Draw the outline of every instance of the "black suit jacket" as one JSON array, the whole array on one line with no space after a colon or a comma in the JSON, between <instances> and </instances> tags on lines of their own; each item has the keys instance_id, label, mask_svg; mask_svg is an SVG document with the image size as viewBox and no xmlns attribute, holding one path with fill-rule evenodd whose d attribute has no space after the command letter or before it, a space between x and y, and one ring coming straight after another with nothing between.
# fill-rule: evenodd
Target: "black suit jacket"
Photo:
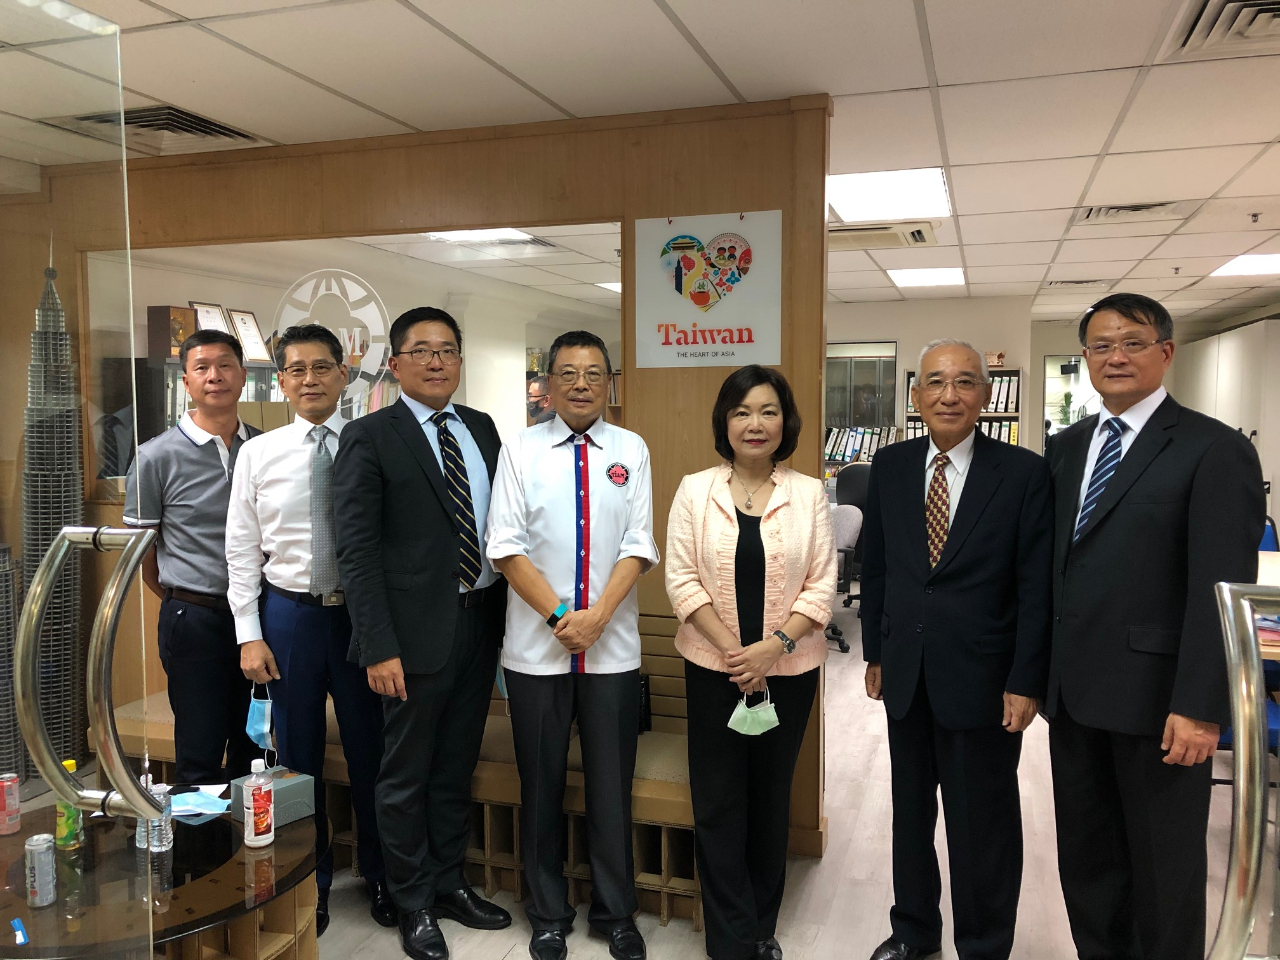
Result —
<instances>
[{"instance_id":1,"label":"black suit jacket","mask_svg":"<svg viewBox=\"0 0 1280 960\"><path fill-rule=\"evenodd\" d=\"M364 667L398 656L406 673L431 674L443 667L451 649L458 608L459 542L458 524L440 464L412 411L402 400L349 423L343 430L335 462L334 491L338 566L352 624L350 659ZM491 484L502 442L489 415L460 404L454 407L484 455ZM486 616L500 637L505 613L505 586L500 577L485 599Z\"/></svg>"},{"instance_id":2,"label":"black suit jacket","mask_svg":"<svg viewBox=\"0 0 1280 960\"><path fill-rule=\"evenodd\" d=\"M1073 719L1088 726L1127 734L1160 736L1170 712L1221 724L1230 723L1223 640L1213 587L1217 581L1256 582L1257 554L1266 516L1260 461L1251 443L1240 433L1167 397L1138 434L1105 489L1078 541L1072 543L1087 455L1099 418L1092 416L1049 439L1046 452L1055 480L1056 510L1053 647L1047 710L1052 717L1064 699Z\"/></svg>"},{"instance_id":3,"label":"black suit jacket","mask_svg":"<svg viewBox=\"0 0 1280 960\"><path fill-rule=\"evenodd\" d=\"M927 436L884 447L873 460L864 520L861 607L864 657L882 664L882 693L890 715L901 720L912 705L922 671L936 722L949 729L969 729L1002 723L1004 692L1043 699L1048 671L1050 586L1053 527L1051 482L1046 462L1034 453L976 433L973 457L943 552L936 567L929 566L925 511Z\"/></svg>"}]
</instances>

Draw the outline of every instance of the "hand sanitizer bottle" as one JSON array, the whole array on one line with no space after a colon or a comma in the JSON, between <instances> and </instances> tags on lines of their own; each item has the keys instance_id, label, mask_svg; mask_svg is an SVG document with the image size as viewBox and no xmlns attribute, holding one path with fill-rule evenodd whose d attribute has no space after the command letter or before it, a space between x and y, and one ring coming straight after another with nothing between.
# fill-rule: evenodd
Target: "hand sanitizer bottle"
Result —
<instances>
[{"instance_id":1,"label":"hand sanitizer bottle","mask_svg":"<svg viewBox=\"0 0 1280 960\"><path fill-rule=\"evenodd\" d=\"M253 759L251 767L251 774L243 783L244 820L244 842L247 847L262 847L274 841L274 807L273 778L265 770L265 760Z\"/></svg>"}]
</instances>

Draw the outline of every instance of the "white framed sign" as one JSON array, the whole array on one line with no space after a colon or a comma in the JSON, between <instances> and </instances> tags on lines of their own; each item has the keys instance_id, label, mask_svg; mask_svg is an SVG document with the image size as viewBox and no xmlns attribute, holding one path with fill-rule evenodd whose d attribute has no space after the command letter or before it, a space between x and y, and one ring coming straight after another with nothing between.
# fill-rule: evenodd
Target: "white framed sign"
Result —
<instances>
[{"instance_id":1,"label":"white framed sign","mask_svg":"<svg viewBox=\"0 0 1280 960\"><path fill-rule=\"evenodd\" d=\"M636 363L638 367L741 366L747 364L777 365L781 359L781 302L782 211L778 210L689 217L644 219L635 221L636 331Z\"/></svg>"}]
</instances>

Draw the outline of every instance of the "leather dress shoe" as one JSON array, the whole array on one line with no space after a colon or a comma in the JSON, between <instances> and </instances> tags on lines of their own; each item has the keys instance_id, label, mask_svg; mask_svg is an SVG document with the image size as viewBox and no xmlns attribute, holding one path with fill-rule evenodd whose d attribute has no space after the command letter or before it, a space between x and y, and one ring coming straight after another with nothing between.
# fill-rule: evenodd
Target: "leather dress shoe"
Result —
<instances>
[{"instance_id":1,"label":"leather dress shoe","mask_svg":"<svg viewBox=\"0 0 1280 960\"><path fill-rule=\"evenodd\" d=\"M772 937L765 940L757 941L753 960L783 960L783 952L776 938Z\"/></svg>"},{"instance_id":2,"label":"leather dress shoe","mask_svg":"<svg viewBox=\"0 0 1280 960\"><path fill-rule=\"evenodd\" d=\"M870 960L921 960L941 952L941 945L924 950L911 947L891 937L879 945L873 953Z\"/></svg>"},{"instance_id":3,"label":"leather dress shoe","mask_svg":"<svg viewBox=\"0 0 1280 960\"><path fill-rule=\"evenodd\" d=\"M449 919L474 929L495 930L510 927L512 920L511 915L504 909L495 904L480 897L467 885L446 895L436 894L433 911L438 919Z\"/></svg>"},{"instance_id":4,"label":"leather dress shoe","mask_svg":"<svg viewBox=\"0 0 1280 960\"><path fill-rule=\"evenodd\" d=\"M567 948L564 930L535 930L530 942L529 951L532 960L567 960Z\"/></svg>"},{"instance_id":5,"label":"leather dress shoe","mask_svg":"<svg viewBox=\"0 0 1280 960\"><path fill-rule=\"evenodd\" d=\"M317 889L317 896L316 921L316 932L317 938L323 935L329 925L330 919L329 908L328 904L329 898L329 889Z\"/></svg>"},{"instance_id":6,"label":"leather dress shoe","mask_svg":"<svg viewBox=\"0 0 1280 960\"><path fill-rule=\"evenodd\" d=\"M393 927L397 925L398 919L398 910L384 880L368 881L367 888L371 903L370 914L377 923L384 927Z\"/></svg>"},{"instance_id":7,"label":"leather dress shoe","mask_svg":"<svg viewBox=\"0 0 1280 960\"><path fill-rule=\"evenodd\" d=\"M448 960L449 952L444 936L437 921L428 908L423 910L401 912L398 921L404 953L413 960Z\"/></svg>"},{"instance_id":8,"label":"leather dress shoe","mask_svg":"<svg viewBox=\"0 0 1280 960\"><path fill-rule=\"evenodd\" d=\"M592 926L593 931L609 940L610 955L616 960L646 960L646 945L633 920L629 918L610 928Z\"/></svg>"}]
</instances>

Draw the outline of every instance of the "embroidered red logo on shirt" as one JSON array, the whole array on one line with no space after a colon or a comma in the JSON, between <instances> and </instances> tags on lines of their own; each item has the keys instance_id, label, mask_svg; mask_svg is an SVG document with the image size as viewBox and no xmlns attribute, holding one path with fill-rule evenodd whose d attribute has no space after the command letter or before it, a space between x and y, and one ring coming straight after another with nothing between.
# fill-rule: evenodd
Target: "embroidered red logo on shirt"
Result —
<instances>
[{"instance_id":1,"label":"embroidered red logo on shirt","mask_svg":"<svg viewBox=\"0 0 1280 960\"><path fill-rule=\"evenodd\" d=\"M628 467L620 463L613 463L607 468L606 473L607 478L615 485L619 487L624 486L629 482L630 474Z\"/></svg>"}]
</instances>

